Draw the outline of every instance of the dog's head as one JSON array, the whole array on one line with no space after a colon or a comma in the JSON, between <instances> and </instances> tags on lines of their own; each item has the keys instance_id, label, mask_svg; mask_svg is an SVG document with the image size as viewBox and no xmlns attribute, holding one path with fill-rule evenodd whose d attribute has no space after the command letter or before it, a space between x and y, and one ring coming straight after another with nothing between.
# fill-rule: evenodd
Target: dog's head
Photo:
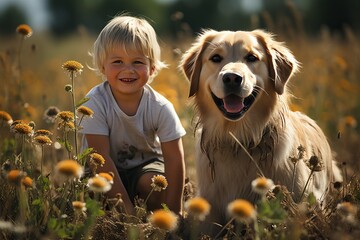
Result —
<instances>
[{"instance_id":1,"label":"dog's head","mask_svg":"<svg viewBox=\"0 0 360 240\"><path fill-rule=\"evenodd\" d=\"M232 121L236 121L244 117L263 97L263 101L271 101L276 94L280 95L284 93L286 83L296 69L298 64L291 52L281 43L274 40L271 34L258 30L249 32L241 31L224 31L206 30L198 37L193 45L184 55L180 65L190 82L190 97L195 96L197 103L204 106L208 112L216 109L217 114L221 112L226 119ZM206 108L206 105L216 105L217 108L210 107Z\"/></svg>"}]
</instances>

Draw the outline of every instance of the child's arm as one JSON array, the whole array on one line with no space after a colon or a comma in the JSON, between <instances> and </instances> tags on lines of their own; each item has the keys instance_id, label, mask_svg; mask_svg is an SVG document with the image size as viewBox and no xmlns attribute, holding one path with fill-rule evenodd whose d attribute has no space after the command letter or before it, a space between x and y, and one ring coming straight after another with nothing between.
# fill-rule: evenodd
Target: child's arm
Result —
<instances>
[{"instance_id":1,"label":"child's arm","mask_svg":"<svg viewBox=\"0 0 360 240\"><path fill-rule=\"evenodd\" d=\"M165 169L165 176L168 182L168 186L166 190L166 204L169 208L171 210L177 213L181 213L182 209L183 190L184 186L185 176L185 172L184 153L183 146L181 138L175 140L167 142L162 143L162 150L164 159Z\"/></svg>"},{"instance_id":2,"label":"child's arm","mask_svg":"<svg viewBox=\"0 0 360 240\"><path fill-rule=\"evenodd\" d=\"M133 205L125 188L122 182L119 174L113 161L110 156L110 147L109 140L108 136L100 135L86 134L86 139L89 147L94 148L95 151L103 156L105 160L103 167L98 167L97 172L113 172L114 174L113 184L111 190L106 194L111 198L115 198L117 193L120 193L124 202L128 214L129 213L134 213L134 209Z\"/></svg>"}]
</instances>

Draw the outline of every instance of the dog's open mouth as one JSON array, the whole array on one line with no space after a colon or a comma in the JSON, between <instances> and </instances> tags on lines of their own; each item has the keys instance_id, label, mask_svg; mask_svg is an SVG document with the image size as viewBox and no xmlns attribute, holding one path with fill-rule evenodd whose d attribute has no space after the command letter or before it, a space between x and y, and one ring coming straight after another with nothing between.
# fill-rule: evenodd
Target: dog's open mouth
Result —
<instances>
[{"instance_id":1,"label":"dog's open mouth","mask_svg":"<svg viewBox=\"0 0 360 240\"><path fill-rule=\"evenodd\" d=\"M249 96L245 98L241 98L240 96L233 94L231 94L227 96L223 99L217 98L212 92L212 96L215 103L219 109L224 115L227 118L231 120L236 120L242 117L249 109L254 102L256 98L258 91L257 92L255 88L254 91Z\"/></svg>"}]
</instances>

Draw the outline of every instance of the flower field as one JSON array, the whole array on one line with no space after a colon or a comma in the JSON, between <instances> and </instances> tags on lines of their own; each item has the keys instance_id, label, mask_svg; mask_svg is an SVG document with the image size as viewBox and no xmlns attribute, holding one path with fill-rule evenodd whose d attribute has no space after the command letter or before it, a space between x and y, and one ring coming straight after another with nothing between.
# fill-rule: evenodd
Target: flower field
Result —
<instances>
[{"instance_id":1,"label":"flower field","mask_svg":"<svg viewBox=\"0 0 360 240\"><path fill-rule=\"evenodd\" d=\"M91 69L91 58L88 54L95 37L81 27L75 35L57 39L43 33L35 34L29 25L19 25L12 37L0 38L0 214L0 239L212 239L199 231L199 226L206 217L211 207L204 199L196 197L196 181L192 113L191 103L188 98L188 83L177 67L181 55L190 45L194 38L185 36L174 39L162 39L163 58L170 66L161 71L151 85L173 103L187 132L184 142L187 177L184 199L184 208L182 216L177 216L164 206L160 211L151 212L146 210L146 199L138 199L135 215L126 214L121 197L107 199L105 193L111 187L112 173L96 173L96 168L104 163L102 156L89 149L79 153L80 139L78 133L83 117L92 117L93 111L80 105L86 101L84 97L91 87L103 81ZM290 81L290 88L295 97L292 102L292 109L304 112L317 121L325 132L340 164L345 181L333 183L336 190L330 202L321 209L311 194L298 203L293 202L290 192L282 186L273 186L271 179L257 179L252 186L263 196L255 206L240 198L230 203L228 209L231 221L221 227L217 238L232 239L356 239L360 236L359 220L360 194L359 170L360 148L360 131L357 123L360 119L360 38L349 29L345 29L343 37L324 30L315 38L303 34L279 33L278 37L287 44L301 64L301 71ZM152 186L154 191L161 191L167 188L166 180L154 175ZM84 168L86 161L90 166L91 173L87 174Z\"/></svg>"}]
</instances>

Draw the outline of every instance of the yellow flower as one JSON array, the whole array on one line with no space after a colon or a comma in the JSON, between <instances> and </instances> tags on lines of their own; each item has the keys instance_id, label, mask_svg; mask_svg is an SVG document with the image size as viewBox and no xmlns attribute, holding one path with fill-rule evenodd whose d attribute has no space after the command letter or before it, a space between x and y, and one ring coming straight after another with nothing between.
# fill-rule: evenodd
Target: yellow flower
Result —
<instances>
[{"instance_id":1,"label":"yellow flower","mask_svg":"<svg viewBox=\"0 0 360 240\"><path fill-rule=\"evenodd\" d=\"M54 134L50 131L45 129L38 129L40 130L36 130L34 134L36 136L42 135L43 136L50 136Z\"/></svg>"},{"instance_id":2,"label":"yellow flower","mask_svg":"<svg viewBox=\"0 0 360 240\"><path fill-rule=\"evenodd\" d=\"M52 143L51 139L47 136L41 135L37 136L34 139L35 143L39 144L40 145L51 145Z\"/></svg>"},{"instance_id":3,"label":"yellow flower","mask_svg":"<svg viewBox=\"0 0 360 240\"><path fill-rule=\"evenodd\" d=\"M178 220L176 214L168 210L160 209L158 210L156 210L149 216L148 221L149 222L154 226L167 231L172 231L176 229Z\"/></svg>"},{"instance_id":4,"label":"yellow flower","mask_svg":"<svg viewBox=\"0 0 360 240\"><path fill-rule=\"evenodd\" d=\"M70 122L62 121L58 124L58 129L62 129L62 128L66 131L71 131L75 130L75 126L74 122Z\"/></svg>"},{"instance_id":5,"label":"yellow flower","mask_svg":"<svg viewBox=\"0 0 360 240\"><path fill-rule=\"evenodd\" d=\"M168 185L168 183L165 177L166 176L160 175L156 175L151 178L152 181L151 186L155 192L156 191L161 192L161 191L166 189Z\"/></svg>"},{"instance_id":6,"label":"yellow flower","mask_svg":"<svg viewBox=\"0 0 360 240\"><path fill-rule=\"evenodd\" d=\"M84 115L85 116L93 117L94 112L89 108L85 106L81 106L77 108L77 112Z\"/></svg>"},{"instance_id":7,"label":"yellow flower","mask_svg":"<svg viewBox=\"0 0 360 240\"><path fill-rule=\"evenodd\" d=\"M252 189L253 191L262 195L265 195L270 189L274 187L274 184L272 180L264 177L259 177L252 181Z\"/></svg>"},{"instance_id":8,"label":"yellow flower","mask_svg":"<svg viewBox=\"0 0 360 240\"><path fill-rule=\"evenodd\" d=\"M245 200L241 199L236 199L228 204L228 213L238 221L241 222L241 221L248 222L255 220L256 216L256 212L254 206L249 202Z\"/></svg>"},{"instance_id":9,"label":"yellow flower","mask_svg":"<svg viewBox=\"0 0 360 240\"><path fill-rule=\"evenodd\" d=\"M100 192L104 193L109 191L111 188L111 184L103 177L99 176L95 176L95 177L90 178L87 185L89 188L91 190L95 192Z\"/></svg>"},{"instance_id":10,"label":"yellow flower","mask_svg":"<svg viewBox=\"0 0 360 240\"><path fill-rule=\"evenodd\" d=\"M83 168L77 161L73 160L69 159L71 160L63 160L57 163L56 168L57 171L63 175L70 177L80 178L83 174L84 172Z\"/></svg>"},{"instance_id":11,"label":"yellow flower","mask_svg":"<svg viewBox=\"0 0 360 240\"><path fill-rule=\"evenodd\" d=\"M23 123L19 123L11 126L14 126L12 127L12 131L18 134L26 135L31 136L33 133L33 128L27 124Z\"/></svg>"},{"instance_id":12,"label":"yellow flower","mask_svg":"<svg viewBox=\"0 0 360 240\"><path fill-rule=\"evenodd\" d=\"M60 118L61 120L65 122L69 122L74 121L74 116L73 112L67 111L62 111L58 113L56 117L56 118Z\"/></svg>"},{"instance_id":13,"label":"yellow flower","mask_svg":"<svg viewBox=\"0 0 360 240\"><path fill-rule=\"evenodd\" d=\"M4 111L0 111L0 121L6 122L9 126L10 125L13 123L13 120L10 114Z\"/></svg>"},{"instance_id":14,"label":"yellow flower","mask_svg":"<svg viewBox=\"0 0 360 240\"><path fill-rule=\"evenodd\" d=\"M73 200L72 205L75 211L84 212L87 210L86 205L86 203L81 201L74 201Z\"/></svg>"},{"instance_id":15,"label":"yellow flower","mask_svg":"<svg viewBox=\"0 0 360 240\"><path fill-rule=\"evenodd\" d=\"M66 61L62 66L62 68L71 73L81 73L83 68L82 64L79 63L79 62L72 60L68 61Z\"/></svg>"},{"instance_id":16,"label":"yellow flower","mask_svg":"<svg viewBox=\"0 0 360 240\"><path fill-rule=\"evenodd\" d=\"M101 172L95 175L98 176L105 178L109 183L113 184L113 180L114 176L113 172L105 173L106 172Z\"/></svg>"},{"instance_id":17,"label":"yellow flower","mask_svg":"<svg viewBox=\"0 0 360 240\"><path fill-rule=\"evenodd\" d=\"M90 155L90 161L91 161L97 165L103 166L105 162L105 160L102 155L101 155L97 153L93 153L91 154Z\"/></svg>"},{"instance_id":18,"label":"yellow flower","mask_svg":"<svg viewBox=\"0 0 360 240\"><path fill-rule=\"evenodd\" d=\"M201 197L195 197L185 202L185 208L188 212L191 215L200 220L204 220L207 215L209 214L211 206L210 205L208 202L208 201Z\"/></svg>"},{"instance_id":19,"label":"yellow flower","mask_svg":"<svg viewBox=\"0 0 360 240\"><path fill-rule=\"evenodd\" d=\"M21 182L22 182L23 185L27 188L32 188L33 186L33 180L29 177L27 176L23 178Z\"/></svg>"},{"instance_id":20,"label":"yellow flower","mask_svg":"<svg viewBox=\"0 0 360 240\"><path fill-rule=\"evenodd\" d=\"M22 35L26 38L31 36L33 32L30 26L26 24L23 24L19 25L16 29L17 32Z\"/></svg>"},{"instance_id":21,"label":"yellow flower","mask_svg":"<svg viewBox=\"0 0 360 240\"><path fill-rule=\"evenodd\" d=\"M7 180L11 183L15 184L19 184L22 179L27 175L26 172L21 171L16 169L12 170L10 170L7 174Z\"/></svg>"}]
</instances>

